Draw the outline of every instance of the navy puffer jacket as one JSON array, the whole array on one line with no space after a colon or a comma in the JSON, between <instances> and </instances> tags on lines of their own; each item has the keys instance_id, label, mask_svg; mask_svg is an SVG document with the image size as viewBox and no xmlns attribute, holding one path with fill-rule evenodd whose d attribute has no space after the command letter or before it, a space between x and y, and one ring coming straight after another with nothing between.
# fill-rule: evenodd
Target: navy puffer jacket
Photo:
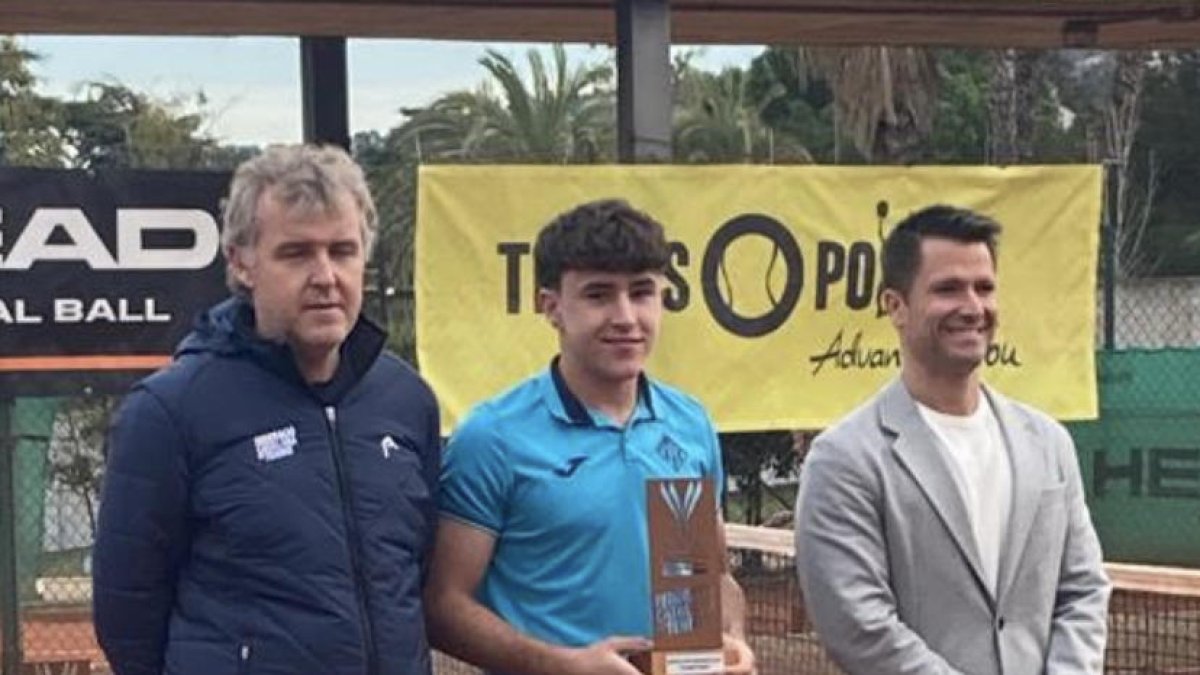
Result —
<instances>
[{"instance_id":1,"label":"navy puffer jacket","mask_svg":"<svg viewBox=\"0 0 1200 675\"><path fill-rule=\"evenodd\" d=\"M411 675L431 672L420 598L424 561L434 532L440 447L438 412L432 392L410 367L383 350L384 333L361 319L342 347L339 369L331 382L314 388L303 381L287 347L255 338L253 310L244 300L230 299L207 312L180 346L172 365L137 384L125 401L111 432L94 561L95 624L101 644L117 675L172 673L182 675L280 674Z\"/></svg>"}]
</instances>

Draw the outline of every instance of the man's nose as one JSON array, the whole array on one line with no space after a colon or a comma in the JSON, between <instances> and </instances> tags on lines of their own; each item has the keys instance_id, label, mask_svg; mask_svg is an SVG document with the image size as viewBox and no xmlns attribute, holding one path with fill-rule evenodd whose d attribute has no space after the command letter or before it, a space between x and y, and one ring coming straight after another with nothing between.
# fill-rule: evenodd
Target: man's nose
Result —
<instances>
[{"instance_id":1,"label":"man's nose","mask_svg":"<svg viewBox=\"0 0 1200 675\"><path fill-rule=\"evenodd\" d=\"M972 289L968 289L965 294L963 306L963 312L972 316L978 316L983 314L986 304L985 298L976 291Z\"/></svg>"},{"instance_id":2,"label":"man's nose","mask_svg":"<svg viewBox=\"0 0 1200 675\"><path fill-rule=\"evenodd\" d=\"M335 280L334 267L333 262L328 254L324 252L320 252L315 255L310 271L309 280L312 284L321 286L332 285Z\"/></svg>"},{"instance_id":3,"label":"man's nose","mask_svg":"<svg viewBox=\"0 0 1200 675\"><path fill-rule=\"evenodd\" d=\"M611 319L614 324L625 325L633 325L635 314L632 299L626 294L622 293L618 293L612 307Z\"/></svg>"}]
</instances>

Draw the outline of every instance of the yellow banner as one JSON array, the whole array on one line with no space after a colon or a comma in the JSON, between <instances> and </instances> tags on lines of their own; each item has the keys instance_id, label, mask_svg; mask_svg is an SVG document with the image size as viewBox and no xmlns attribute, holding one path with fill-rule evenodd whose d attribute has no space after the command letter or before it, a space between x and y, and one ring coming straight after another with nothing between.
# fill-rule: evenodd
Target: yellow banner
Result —
<instances>
[{"instance_id":1,"label":"yellow banner","mask_svg":"<svg viewBox=\"0 0 1200 675\"><path fill-rule=\"evenodd\" d=\"M1065 420L1095 418L1097 411L1094 359L1095 296L1102 176L1099 166L1011 167L509 166L426 166L420 172L416 256L417 350L421 370L439 396L448 430L475 404L545 367L557 349L555 333L535 311L532 247L537 231L555 215L585 200L621 197L663 222L674 251L662 333L648 368L651 374L702 399L722 431L822 428L852 409L898 372L897 338L887 318L878 314L874 296L882 278L878 262L881 235L912 211L937 202L967 207L993 217L1005 227L999 250L999 326L984 378L1002 391Z\"/></svg>"}]
</instances>

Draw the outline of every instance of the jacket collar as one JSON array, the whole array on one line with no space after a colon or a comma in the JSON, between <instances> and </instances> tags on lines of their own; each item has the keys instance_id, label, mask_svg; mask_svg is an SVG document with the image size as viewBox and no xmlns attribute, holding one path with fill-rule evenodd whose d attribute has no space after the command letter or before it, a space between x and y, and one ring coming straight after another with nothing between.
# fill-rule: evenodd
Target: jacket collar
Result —
<instances>
[{"instance_id":1,"label":"jacket collar","mask_svg":"<svg viewBox=\"0 0 1200 675\"><path fill-rule=\"evenodd\" d=\"M386 342L386 333L367 318L360 315L347 337L339 348L339 363L334 375L328 382L317 385L308 385L297 368L293 352L287 344L267 340L257 335L254 309L250 301L242 296L233 296L211 308L198 317L195 328L176 350L176 357L189 353L208 352L250 360L283 378L310 389L322 403L335 403L366 374L383 350Z\"/></svg>"}]
</instances>

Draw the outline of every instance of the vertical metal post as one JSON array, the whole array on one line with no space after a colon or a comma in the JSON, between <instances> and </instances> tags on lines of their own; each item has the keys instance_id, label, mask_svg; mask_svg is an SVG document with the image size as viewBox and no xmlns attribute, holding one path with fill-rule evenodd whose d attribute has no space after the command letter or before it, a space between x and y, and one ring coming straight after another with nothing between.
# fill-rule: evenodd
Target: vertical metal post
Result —
<instances>
[{"instance_id":1,"label":"vertical metal post","mask_svg":"<svg viewBox=\"0 0 1200 675\"><path fill-rule=\"evenodd\" d=\"M0 675L17 675L22 658L20 640L21 636L19 599L17 573L16 526L15 518L16 502L15 496L14 455L17 444L13 434L14 426L12 415L15 405L12 399L0 398L0 651Z\"/></svg>"},{"instance_id":2,"label":"vertical metal post","mask_svg":"<svg viewBox=\"0 0 1200 675\"><path fill-rule=\"evenodd\" d=\"M348 84L346 39L342 37L300 37L304 141L308 143L335 144L349 151L351 143L348 116ZM376 299L378 318L386 328L388 322L386 300L379 282L378 270L372 267L367 272L368 295Z\"/></svg>"},{"instance_id":3,"label":"vertical metal post","mask_svg":"<svg viewBox=\"0 0 1200 675\"><path fill-rule=\"evenodd\" d=\"M646 161L668 161L671 157L671 125L672 91L670 56L670 28L668 0L617 0L617 4L618 138L618 159L623 163Z\"/></svg>"},{"instance_id":4,"label":"vertical metal post","mask_svg":"<svg viewBox=\"0 0 1200 675\"><path fill-rule=\"evenodd\" d=\"M300 37L304 142L335 144L349 150L350 142L348 115L348 97L346 39L342 37Z\"/></svg>"},{"instance_id":5,"label":"vertical metal post","mask_svg":"<svg viewBox=\"0 0 1200 675\"><path fill-rule=\"evenodd\" d=\"M1112 161L1104 162L1104 220L1102 228L1103 282L1103 311L1104 315L1103 334L1103 345L1105 350L1113 350L1115 346L1115 300L1117 269L1117 240L1116 236L1118 199L1117 192L1119 188L1119 165Z\"/></svg>"}]
</instances>

